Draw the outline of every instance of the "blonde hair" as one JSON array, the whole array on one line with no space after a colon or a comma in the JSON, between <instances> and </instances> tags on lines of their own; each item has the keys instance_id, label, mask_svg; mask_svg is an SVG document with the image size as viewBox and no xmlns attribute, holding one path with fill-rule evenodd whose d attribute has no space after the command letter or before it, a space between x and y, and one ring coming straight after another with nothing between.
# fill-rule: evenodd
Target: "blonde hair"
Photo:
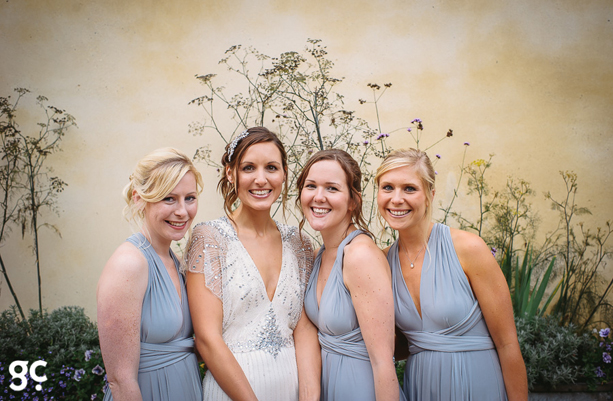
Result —
<instances>
[{"instance_id":1,"label":"blonde hair","mask_svg":"<svg viewBox=\"0 0 613 401\"><path fill-rule=\"evenodd\" d=\"M195 175L198 194L202 191L203 185L202 177L193 164L190 158L180 151L173 148L162 148L154 151L143 158L139 161L134 171L129 178L129 182L123 190L123 197L127 204L123 211L124 217L129 221L140 223L144 218L144 208L146 203L153 203L161 201L175 188L186 173L191 171ZM133 197L135 191L145 203L136 204Z\"/></svg>"},{"instance_id":2,"label":"blonde hair","mask_svg":"<svg viewBox=\"0 0 613 401\"><path fill-rule=\"evenodd\" d=\"M414 168L422 183L427 201L426 208L426 216L429 220L432 215L433 191L435 188L435 173L431 162L426 153L418 149L411 148L407 149L402 149L393 151L384 159L382 163L376 171L375 180L376 185L379 186L381 176L392 170L403 167L410 167Z\"/></svg>"}]
</instances>

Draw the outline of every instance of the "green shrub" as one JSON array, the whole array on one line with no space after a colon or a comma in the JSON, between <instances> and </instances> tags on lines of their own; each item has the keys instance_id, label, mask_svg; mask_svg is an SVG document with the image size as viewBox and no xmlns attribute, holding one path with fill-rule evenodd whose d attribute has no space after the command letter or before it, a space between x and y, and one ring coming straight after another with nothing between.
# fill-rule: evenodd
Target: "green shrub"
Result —
<instances>
[{"instance_id":1,"label":"green shrub","mask_svg":"<svg viewBox=\"0 0 613 401\"><path fill-rule=\"evenodd\" d=\"M596 385L593 381L588 380L592 377L594 366L586 360L592 358L598 348L594 341L593 337L586 333L576 334L574 325L559 326L559 317L553 316L541 317L537 316L527 317L515 318L520 347L526 365L529 389L533 389L535 385L553 388L561 384L568 384L578 382L586 382Z\"/></svg>"},{"instance_id":2,"label":"green shrub","mask_svg":"<svg viewBox=\"0 0 613 401\"><path fill-rule=\"evenodd\" d=\"M29 318L25 321L19 317L14 306L0 314L0 389L0 401L12 399L25 400L35 399L42 400L60 399L65 400L83 400L102 399L103 395L102 389L105 384L104 370L99 345L97 327L85 314L83 308L71 306L60 308L50 313L31 310ZM42 391L35 390L37 384L28 374L28 384L24 390L18 392L8 388L12 380L7 367L15 360L26 361L30 364L38 360L45 360L48 365L37 370L38 375L46 374L47 380L41 383ZM19 385L19 380L15 378L15 383Z\"/></svg>"}]
</instances>

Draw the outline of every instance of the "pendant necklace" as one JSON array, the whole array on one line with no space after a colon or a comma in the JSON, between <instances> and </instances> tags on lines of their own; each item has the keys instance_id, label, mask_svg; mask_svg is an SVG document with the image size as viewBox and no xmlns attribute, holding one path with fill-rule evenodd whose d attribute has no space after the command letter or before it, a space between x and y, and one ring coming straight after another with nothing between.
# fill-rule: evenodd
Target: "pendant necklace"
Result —
<instances>
[{"instance_id":1,"label":"pendant necklace","mask_svg":"<svg viewBox=\"0 0 613 401\"><path fill-rule=\"evenodd\" d=\"M417 254L415 258L411 261L406 247L403 244L403 249L410 263L410 268L414 268L414 263L421 253L425 248L426 244L424 244L424 245Z\"/></svg>"}]
</instances>

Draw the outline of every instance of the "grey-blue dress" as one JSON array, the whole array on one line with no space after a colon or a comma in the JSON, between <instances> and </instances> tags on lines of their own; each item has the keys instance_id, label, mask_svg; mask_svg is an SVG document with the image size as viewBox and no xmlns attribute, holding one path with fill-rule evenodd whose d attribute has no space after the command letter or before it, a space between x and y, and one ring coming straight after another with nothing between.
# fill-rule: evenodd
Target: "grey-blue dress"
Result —
<instances>
[{"instance_id":1,"label":"grey-blue dress","mask_svg":"<svg viewBox=\"0 0 613 401\"><path fill-rule=\"evenodd\" d=\"M202 390L197 361L194 349L193 331L183 276L179 274L181 285L181 299L162 261L148 241L141 233L136 233L126 240L141 250L148 262L149 269L148 284L143 300L141 318L141 346L138 379L143 401L170 401L175 400L202 401ZM113 400L110 389L104 396L104 401ZM178 272L179 262L171 250L171 254Z\"/></svg>"},{"instance_id":2,"label":"grey-blue dress","mask_svg":"<svg viewBox=\"0 0 613 401\"><path fill-rule=\"evenodd\" d=\"M340 244L334 264L322 294L319 307L317 303L317 281L320 269L322 253L326 249L322 246L315 260L312 273L306 290L304 304L306 312L309 318L319 329L319 340L321 347L322 364L321 401L375 401L375 393L373 372L366 346L363 339L355 310L352 303L351 296L343 281L343 263L344 247L358 235L365 233L360 230L354 230Z\"/></svg>"},{"instance_id":3,"label":"grey-blue dress","mask_svg":"<svg viewBox=\"0 0 613 401\"><path fill-rule=\"evenodd\" d=\"M507 396L497 353L479 306L457 256L451 237L449 227L441 224L434 224L422 268L420 287L421 318L418 312L404 280L399 261L398 240L390 247L388 258L392 271L392 282L395 301L395 312L396 324L408 339L410 355L407 361L404 382L404 391L408 400L418 401L439 400L506 400Z\"/></svg>"}]
</instances>

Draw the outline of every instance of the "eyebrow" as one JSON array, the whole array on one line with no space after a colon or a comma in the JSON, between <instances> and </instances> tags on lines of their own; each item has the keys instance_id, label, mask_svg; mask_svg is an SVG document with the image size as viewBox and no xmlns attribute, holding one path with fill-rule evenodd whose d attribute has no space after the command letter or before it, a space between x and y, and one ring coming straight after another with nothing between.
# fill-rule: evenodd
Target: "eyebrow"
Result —
<instances>
[{"instance_id":1,"label":"eyebrow","mask_svg":"<svg viewBox=\"0 0 613 401\"><path fill-rule=\"evenodd\" d=\"M328 181L330 182L325 182L325 184L330 185L341 185L340 183L336 182L332 182ZM305 182L315 182L315 180L311 179L306 179Z\"/></svg>"},{"instance_id":2,"label":"eyebrow","mask_svg":"<svg viewBox=\"0 0 613 401\"><path fill-rule=\"evenodd\" d=\"M197 195L197 191L194 191L187 193L186 196L191 195ZM167 193L166 197L171 196L175 196L179 195L173 192L172 192L168 194Z\"/></svg>"},{"instance_id":3,"label":"eyebrow","mask_svg":"<svg viewBox=\"0 0 613 401\"><path fill-rule=\"evenodd\" d=\"M273 164L280 165L283 163L276 161L272 160L274 161L269 161L265 163L268 164ZM255 164L254 162L246 160L241 162L240 165L249 164Z\"/></svg>"},{"instance_id":4,"label":"eyebrow","mask_svg":"<svg viewBox=\"0 0 613 401\"><path fill-rule=\"evenodd\" d=\"M403 182L399 184L389 181L381 181L379 185L385 185L387 184L401 186L409 186L407 185L413 186L417 186L421 187L421 184L419 183L415 183L410 181L408 182Z\"/></svg>"}]
</instances>

